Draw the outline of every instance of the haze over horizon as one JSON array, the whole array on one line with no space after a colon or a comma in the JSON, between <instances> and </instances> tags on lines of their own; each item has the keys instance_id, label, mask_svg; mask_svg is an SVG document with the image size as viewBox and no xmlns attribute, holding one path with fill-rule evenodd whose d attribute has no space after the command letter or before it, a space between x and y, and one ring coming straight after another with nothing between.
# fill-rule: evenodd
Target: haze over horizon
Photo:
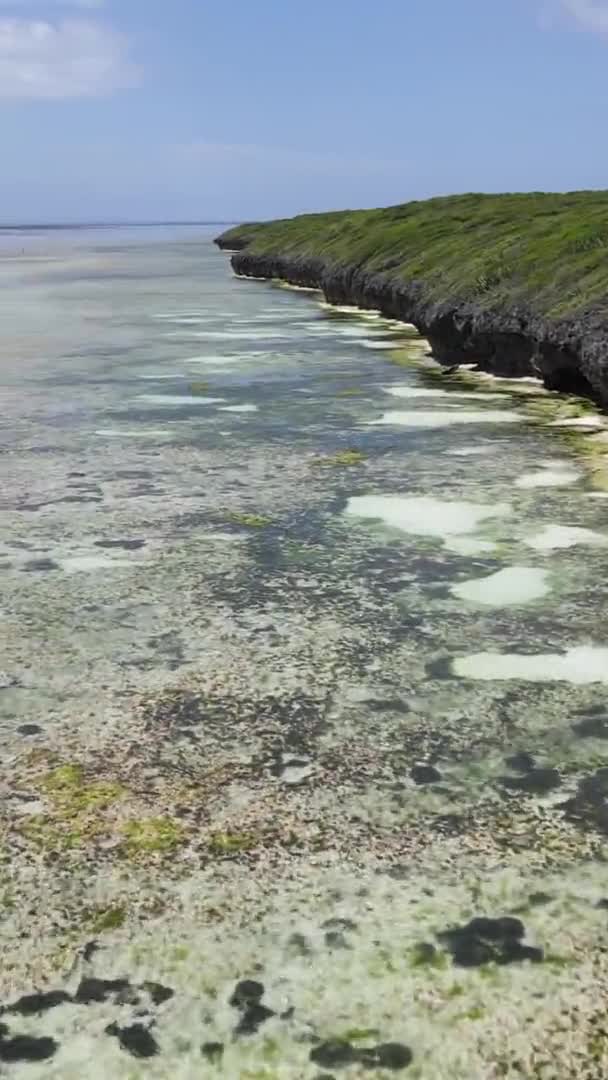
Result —
<instances>
[{"instance_id":1,"label":"haze over horizon","mask_svg":"<svg viewBox=\"0 0 608 1080\"><path fill-rule=\"evenodd\" d=\"M0 94L3 110L3 173L0 182L0 223L195 221L227 222L335 208L383 205L461 191L571 190L606 186L608 152L601 137L607 96L608 0L512 0L508 5L466 0L456 6L449 0L379 0L371 14L336 0L329 11L317 0L295 9L271 0L262 7L237 0L206 6L191 0L23 0L0 0Z\"/></svg>"}]
</instances>

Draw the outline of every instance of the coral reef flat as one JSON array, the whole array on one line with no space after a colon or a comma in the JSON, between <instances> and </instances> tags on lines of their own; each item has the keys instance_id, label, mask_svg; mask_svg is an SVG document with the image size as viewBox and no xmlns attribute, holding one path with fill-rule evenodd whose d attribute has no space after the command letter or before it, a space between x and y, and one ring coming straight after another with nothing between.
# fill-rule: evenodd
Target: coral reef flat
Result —
<instances>
[{"instance_id":1,"label":"coral reef flat","mask_svg":"<svg viewBox=\"0 0 608 1080\"><path fill-rule=\"evenodd\" d=\"M608 988L608 663L608 525L602 496L608 490L602 415L584 399L462 368L445 375L418 331L367 311L332 309L319 294L236 277L208 231L62 233L44 253L36 236L23 256L0 256L5 315L0 351L4 402L1 574L0 1074L19 1080L54 1080L223 1077L245 1080L354 1080L401 1075L419 1080L594 1079L608 1072L603 998ZM390 411L436 415L436 423L377 423ZM594 413L594 428L558 426Z\"/></svg>"}]
</instances>

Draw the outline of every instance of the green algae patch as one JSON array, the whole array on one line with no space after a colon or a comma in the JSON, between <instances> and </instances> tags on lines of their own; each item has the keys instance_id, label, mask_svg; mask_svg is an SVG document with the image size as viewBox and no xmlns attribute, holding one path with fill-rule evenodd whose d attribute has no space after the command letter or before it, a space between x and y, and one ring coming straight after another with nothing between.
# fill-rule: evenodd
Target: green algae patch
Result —
<instances>
[{"instance_id":1,"label":"green algae patch","mask_svg":"<svg viewBox=\"0 0 608 1080\"><path fill-rule=\"evenodd\" d=\"M46 777L43 786L48 792L66 792L81 787L84 781L84 771L81 766L74 764L67 764L59 767Z\"/></svg>"},{"instance_id":2,"label":"green algae patch","mask_svg":"<svg viewBox=\"0 0 608 1080\"><path fill-rule=\"evenodd\" d=\"M360 1028L354 1027L335 1037L332 1041L342 1042L347 1044L352 1043L363 1042L380 1039L381 1034L378 1028Z\"/></svg>"},{"instance_id":3,"label":"green algae patch","mask_svg":"<svg viewBox=\"0 0 608 1080\"><path fill-rule=\"evenodd\" d=\"M438 970L445 970L449 964L447 954L431 945L421 943L416 945L410 950L409 957L411 966L415 968L426 968Z\"/></svg>"},{"instance_id":4,"label":"green algae patch","mask_svg":"<svg viewBox=\"0 0 608 1080\"><path fill-rule=\"evenodd\" d=\"M227 520L234 524L248 528L259 529L266 528L272 524L272 519L261 514L233 512L227 515Z\"/></svg>"},{"instance_id":5,"label":"green algae patch","mask_svg":"<svg viewBox=\"0 0 608 1080\"><path fill-rule=\"evenodd\" d=\"M574 453L584 468L594 489L601 492L608 491L608 430L602 430L597 407L592 401L572 395L548 392L540 393L535 391L524 395L522 416L534 424L554 429L564 448ZM477 375L467 370L458 371L447 379L439 368L436 372L428 371L428 377L434 381L441 381L442 386L459 384L475 388L481 397L484 392L484 386ZM511 386L505 378L503 396L522 392L515 379Z\"/></svg>"},{"instance_id":6,"label":"green algae patch","mask_svg":"<svg viewBox=\"0 0 608 1080\"><path fill-rule=\"evenodd\" d=\"M96 912L90 912L90 925L92 933L99 934L119 929L125 924L127 916L127 909L123 906L115 906L104 909L100 909Z\"/></svg>"},{"instance_id":7,"label":"green algae patch","mask_svg":"<svg viewBox=\"0 0 608 1080\"><path fill-rule=\"evenodd\" d=\"M123 846L126 854L131 857L136 857L142 855L165 854L171 853L185 842L186 834L184 827L178 822L168 817L161 817L129 821L122 825Z\"/></svg>"},{"instance_id":8,"label":"green algae patch","mask_svg":"<svg viewBox=\"0 0 608 1080\"><path fill-rule=\"evenodd\" d=\"M540 422L549 420L558 422L574 420L597 415L597 407L593 403L581 398L556 394L532 395L525 401L525 411L529 417Z\"/></svg>"},{"instance_id":9,"label":"green algae patch","mask_svg":"<svg viewBox=\"0 0 608 1080\"><path fill-rule=\"evenodd\" d=\"M328 468L350 467L362 464L366 459L363 453L354 449L347 449L328 456L319 458L315 460L314 464L319 467Z\"/></svg>"},{"instance_id":10,"label":"green algae patch","mask_svg":"<svg viewBox=\"0 0 608 1080\"><path fill-rule=\"evenodd\" d=\"M189 390L192 395L196 396L202 394L206 394L209 389L209 383L202 381L195 381L189 385Z\"/></svg>"},{"instance_id":11,"label":"green algae patch","mask_svg":"<svg viewBox=\"0 0 608 1080\"><path fill-rule=\"evenodd\" d=\"M459 1014L454 1018L455 1022L464 1021L474 1021L483 1019L487 1014L485 1009L481 1006L474 1006L469 1009Z\"/></svg>"},{"instance_id":12,"label":"green algae patch","mask_svg":"<svg viewBox=\"0 0 608 1080\"><path fill-rule=\"evenodd\" d=\"M567 440L574 450L582 457L584 465L587 469L592 486L597 491L608 492L608 431L603 431L592 433L581 431L571 431L564 434Z\"/></svg>"},{"instance_id":13,"label":"green algae patch","mask_svg":"<svg viewBox=\"0 0 608 1080\"><path fill-rule=\"evenodd\" d=\"M257 845L257 838L253 835L248 833L226 832L219 832L212 835L209 841L209 849L213 854L220 855L227 855L236 854L250 850Z\"/></svg>"},{"instance_id":14,"label":"green algae patch","mask_svg":"<svg viewBox=\"0 0 608 1080\"><path fill-rule=\"evenodd\" d=\"M87 782L83 767L73 764L67 764L52 771L42 782L42 789L52 801L57 811L69 817L78 817L88 812L109 807L122 797L124 790L119 784L105 781Z\"/></svg>"},{"instance_id":15,"label":"green algae patch","mask_svg":"<svg viewBox=\"0 0 608 1080\"><path fill-rule=\"evenodd\" d=\"M429 350L429 345L425 342L425 351L418 347L414 348L411 346L396 345L394 350L388 350L383 353L383 359L392 365L402 368L409 368L414 367L428 369L429 365L425 355Z\"/></svg>"},{"instance_id":16,"label":"green algae patch","mask_svg":"<svg viewBox=\"0 0 608 1080\"><path fill-rule=\"evenodd\" d=\"M99 834L100 828L89 822L84 828L76 829L67 827L65 823L44 815L35 815L20 825L19 831L23 837L35 846L44 851L56 851L67 852L83 846L89 841L95 840Z\"/></svg>"},{"instance_id":17,"label":"green algae patch","mask_svg":"<svg viewBox=\"0 0 608 1080\"><path fill-rule=\"evenodd\" d=\"M19 824L19 831L28 841L43 850L70 851L95 841L109 829L105 813L121 801L125 793L120 784L109 781L89 781L82 766L72 763L66 763L55 768L41 777L37 784L50 806L47 812L31 816Z\"/></svg>"},{"instance_id":18,"label":"green algae patch","mask_svg":"<svg viewBox=\"0 0 608 1080\"><path fill-rule=\"evenodd\" d=\"M270 1071L263 1067L260 1069L246 1069L240 1072L241 1080L280 1080L279 1072L274 1069Z\"/></svg>"}]
</instances>

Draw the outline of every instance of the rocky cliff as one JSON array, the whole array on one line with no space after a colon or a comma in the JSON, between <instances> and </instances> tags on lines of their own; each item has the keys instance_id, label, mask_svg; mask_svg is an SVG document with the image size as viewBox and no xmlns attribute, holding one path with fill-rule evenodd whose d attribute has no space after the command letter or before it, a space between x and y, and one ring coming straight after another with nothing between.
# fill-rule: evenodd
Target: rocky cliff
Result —
<instances>
[{"instance_id":1,"label":"rocky cliff","mask_svg":"<svg viewBox=\"0 0 608 1080\"><path fill-rule=\"evenodd\" d=\"M533 289L521 290L516 297L490 295L449 285L441 296L437 286L430 290L423 275L408 279L403 270L403 255L393 256L394 269L390 269L390 260L383 259L383 269L377 269L378 258L344 258L332 251L315 253L315 237L305 244L301 227L295 244L287 222L237 228L216 239L220 248L232 250L232 266L238 275L284 280L297 285L321 289L328 302L379 310L386 316L414 324L429 341L435 358L444 365L474 362L483 370L506 376L538 375L550 389L590 396L608 408L608 320L603 304L595 297L581 308L560 316L544 312ZM326 215L331 221L332 237L339 236L340 215ZM317 237L319 215L312 216Z\"/></svg>"}]
</instances>

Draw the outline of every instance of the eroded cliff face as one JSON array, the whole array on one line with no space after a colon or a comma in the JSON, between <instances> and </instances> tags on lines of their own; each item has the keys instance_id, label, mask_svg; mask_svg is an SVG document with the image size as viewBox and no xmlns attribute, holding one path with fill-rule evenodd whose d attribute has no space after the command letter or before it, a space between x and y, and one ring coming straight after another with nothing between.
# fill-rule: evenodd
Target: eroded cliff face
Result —
<instances>
[{"instance_id":1,"label":"eroded cliff face","mask_svg":"<svg viewBox=\"0 0 608 1080\"><path fill-rule=\"evenodd\" d=\"M445 365L475 363L480 369L503 376L518 377L529 375L541 377L548 389L589 396L608 408L608 325L592 313L575 319L550 321L536 316L529 309L489 310L476 303L454 302L448 297L440 305L425 302L422 284L393 277L388 273L373 274L354 266L330 264L323 259L256 254L247 250L247 238L240 239L231 238L232 266L238 275L284 280L293 284L322 290L328 302L380 310L385 316L411 323L429 340L435 360ZM218 246L227 247L219 237Z\"/></svg>"}]
</instances>

